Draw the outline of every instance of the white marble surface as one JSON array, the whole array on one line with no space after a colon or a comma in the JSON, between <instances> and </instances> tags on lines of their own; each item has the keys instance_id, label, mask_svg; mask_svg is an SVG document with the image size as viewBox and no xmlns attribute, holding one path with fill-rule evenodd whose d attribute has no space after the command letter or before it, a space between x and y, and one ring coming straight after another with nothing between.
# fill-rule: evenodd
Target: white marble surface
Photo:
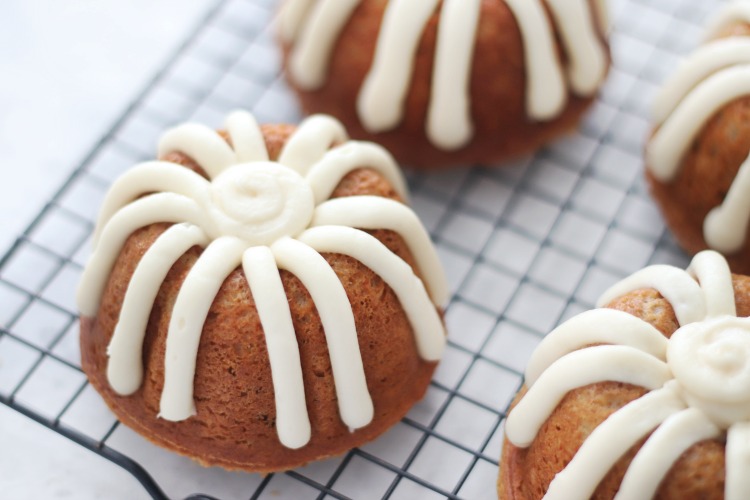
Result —
<instances>
[{"instance_id":1,"label":"white marble surface","mask_svg":"<svg viewBox=\"0 0 750 500\"><path fill-rule=\"evenodd\" d=\"M4 253L64 180L203 17L218 0L133 0L126 2L111 0L67 0L60 2L49 0L3 0L0 4L0 170L5 176L0 185L0 256ZM91 498L130 499L147 498L145 492L131 476L109 462L30 421L4 406L0 408L0 496L13 499L64 498L87 499Z\"/></svg>"}]
</instances>

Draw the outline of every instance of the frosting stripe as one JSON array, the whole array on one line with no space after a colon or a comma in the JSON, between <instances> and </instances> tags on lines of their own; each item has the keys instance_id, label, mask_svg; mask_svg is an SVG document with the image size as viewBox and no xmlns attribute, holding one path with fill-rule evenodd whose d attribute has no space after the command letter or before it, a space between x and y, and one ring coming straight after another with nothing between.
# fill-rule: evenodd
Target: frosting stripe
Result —
<instances>
[{"instance_id":1,"label":"frosting stripe","mask_svg":"<svg viewBox=\"0 0 750 500\"><path fill-rule=\"evenodd\" d=\"M611 415L601 424L593 430L571 461L552 481L545 496L545 500L570 500L570 492L576 492L576 498L590 498L601 480L611 468L630 447L669 417L683 409L684 405L671 389L665 388L647 394L626 405Z\"/></svg>"},{"instance_id":2,"label":"frosting stripe","mask_svg":"<svg viewBox=\"0 0 750 500\"><path fill-rule=\"evenodd\" d=\"M671 378L671 373L665 362L631 347L605 345L592 347L567 354L556 361L544 372L517 405L506 421L506 432L509 440L517 447L528 447L533 441L538 431L567 393L574 389L602 381L613 381L632 384L652 390L660 387ZM581 370L580 366L585 366L587 370Z\"/></svg>"},{"instance_id":3,"label":"frosting stripe","mask_svg":"<svg viewBox=\"0 0 750 500\"><path fill-rule=\"evenodd\" d=\"M77 306L84 316L95 317L107 280L119 253L128 238L134 231L157 222L170 222L175 223L186 222L203 227L204 218L199 205L187 197L172 193L160 193L147 196L136 201L118 211L104 227L99 244L83 272L77 293Z\"/></svg>"},{"instance_id":4,"label":"frosting stripe","mask_svg":"<svg viewBox=\"0 0 750 500\"><path fill-rule=\"evenodd\" d=\"M332 49L346 22L361 0L320 0L313 8L307 23L303 27L297 47L292 53L290 63L290 72L297 84L306 89L311 90L317 89L324 84Z\"/></svg>"},{"instance_id":5,"label":"frosting stripe","mask_svg":"<svg viewBox=\"0 0 750 500\"><path fill-rule=\"evenodd\" d=\"M747 233L747 227L750 220L750 175L750 156L742 164L722 204L712 209L705 218L703 227L704 237L709 247L728 254L738 252L744 244Z\"/></svg>"},{"instance_id":6,"label":"frosting stripe","mask_svg":"<svg viewBox=\"0 0 750 500\"><path fill-rule=\"evenodd\" d=\"M539 2L526 0L504 0L514 14L522 36L525 54L527 83L526 100L527 113L532 118L538 120L548 120L558 116L567 100L566 89L560 64L557 59L552 29L543 8Z\"/></svg>"},{"instance_id":7,"label":"frosting stripe","mask_svg":"<svg viewBox=\"0 0 750 500\"><path fill-rule=\"evenodd\" d=\"M525 377L526 384L531 387L543 372L558 359L572 352L594 344L615 344L629 346L662 360L666 360L667 339L655 328L645 321L622 311L610 309L595 309L580 314L567 321L548 334L533 353L527 366ZM601 327L607 325L606 329Z\"/></svg>"},{"instance_id":8,"label":"frosting stripe","mask_svg":"<svg viewBox=\"0 0 750 500\"><path fill-rule=\"evenodd\" d=\"M680 455L693 445L701 441L721 436L721 431L696 408L688 408L667 418L654 432L644 444L633 459L624 476L615 500L639 500L653 497L662 481Z\"/></svg>"},{"instance_id":9,"label":"frosting stripe","mask_svg":"<svg viewBox=\"0 0 750 500\"><path fill-rule=\"evenodd\" d=\"M277 433L282 444L291 449L300 448L309 442L311 435L311 427L306 406L303 378L299 350L285 291L271 250L267 247L258 246L247 249L242 258L243 269L255 302L257 311L262 325L268 351L275 397Z\"/></svg>"},{"instance_id":10,"label":"frosting stripe","mask_svg":"<svg viewBox=\"0 0 750 500\"><path fill-rule=\"evenodd\" d=\"M171 421L180 421L188 418L195 414L193 392L197 355L204 323L214 299L227 276L239 266L245 245L239 238L225 236L214 240L204 251L190 270L178 293L172 312L167 334L164 373L164 387L161 395L159 417Z\"/></svg>"},{"instance_id":11,"label":"frosting stripe","mask_svg":"<svg viewBox=\"0 0 750 500\"><path fill-rule=\"evenodd\" d=\"M677 173L681 159L706 121L723 106L740 97L750 94L750 65L742 65L729 68L714 74L699 85L684 99L653 136L647 150L647 159L651 172L655 178L663 182L671 181Z\"/></svg>"},{"instance_id":12,"label":"frosting stripe","mask_svg":"<svg viewBox=\"0 0 750 500\"><path fill-rule=\"evenodd\" d=\"M447 282L439 258L427 232L416 215L409 207L393 200L375 196L356 196L329 200L319 205L315 210L311 226L335 225L352 227L366 230L385 229L393 231L403 238L410 251L415 258L417 266L425 282L433 302L437 305L443 304L448 300L449 294Z\"/></svg>"},{"instance_id":13,"label":"frosting stripe","mask_svg":"<svg viewBox=\"0 0 750 500\"><path fill-rule=\"evenodd\" d=\"M687 270L689 274L699 282L706 303L707 317L713 317L725 315L736 316L736 309L733 284L731 272L726 261L719 253L709 250L705 250L694 256Z\"/></svg>"},{"instance_id":14,"label":"frosting stripe","mask_svg":"<svg viewBox=\"0 0 750 500\"><path fill-rule=\"evenodd\" d=\"M568 77L573 92L580 95L589 95L594 93L605 76L607 69L607 60L604 49L595 30L589 5L588 0L546 0L546 4L550 7L551 12L558 24L569 60Z\"/></svg>"},{"instance_id":15,"label":"frosting stripe","mask_svg":"<svg viewBox=\"0 0 750 500\"><path fill-rule=\"evenodd\" d=\"M750 474L747 473L750 468L750 422L735 423L728 431L726 450L726 475L725 496L726 500L741 500L746 499L748 490L750 492Z\"/></svg>"},{"instance_id":16,"label":"frosting stripe","mask_svg":"<svg viewBox=\"0 0 750 500\"><path fill-rule=\"evenodd\" d=\"M398 125L403 117L403 107L412 73L414 61L419 41L425 26L435 10L439 0L424 0L417 2L413 0L391 0L386 6L371 68L365 79L357 100L357 109L360 120L367 131L373 133L388 130Z\"/></svg>"},{"instance_id":17,"label":"frosting stripe","mask_svg":"<svg viewBox=\"0 0 750 500\"><path fill-rule=\"evenodd\" d=\"M445 150L454 150L466 145L473 135L469 97L470 89L471 66L481 4L481 0L445 0L442 5L442 15L439 22L431 93L427 119L427 137L437 146Z\"/></svg>"},{"instance_id":18,"label":"frosting stripe","mask_svg":"<svg viewBox=\"0 0 750 500\"><path fill-rule=\"evenodd\" d=\"M158 144L158 157L163 157L172 152L181 152L191 158L206 171L210 180L217 176L227 167L238 162L236 155L228 143L212 129L204 125L193 123L186 123L165 132Z\"/></svg>"},{"instance_id":19,"label":"frosting stripe","mask_svg":"<svg viewBox=\"0 0 750 500\"><path fill-rule=\"evenodd\" d=\"M265 161L269 160L268 153L261 130L254 117L249 113L242 111L234 111L228 115L225 123L236 157L237 162L244 162Z\"/></svg>"},{"instance_id":20,"label":"frosting stripe","mask_svg":"<svg viewBox=\"0 0 750 500\"><path fill-rule=\"evenodd\" d=\"M364 427L371 422L374 412L373 404L368 391L359 346L353 313L346 293L338 277L322 256L307 245L290 238L283 238L274 243L271 248L279 268L287 270L297 276L309 292L316 307L325 333L342 421L352 429Z\"/></svg>"},{"instance_id":21,"label":"frosting stripe","mask_svg":"<svg viewBox=\"0 0 750 500\"><path fill-rule=\"evenodd\" d=\"M194 246L206 246L210 240L199 227L186 224L177 224L170 227L155 240L138 263L127 287L117 324L107 350L109 357L107 369L107 377L110 385L119 395L130 395L140 387L143 378L142 347L151 310L161 285L172 266L184 253Z\"/></svg>"},{"instance_id":22,"label":"frosting stripe","mask_svg":"<svg viewBox=\"0 0 750 500\"><path fill-rule=\"evenodd\" d=\"M110 188L102 205L92 238L93 245L96 246L103 228L116 212L141 196L150 193L167 191L191 198L197 201L205 198L204 194L209 186L209 182L198 174L179 165L160 161L153 161L139 164L119 177Z\"/></svg>"},{"instance_id":23,"label":"frosting stripe","mask_svg":"<svg viewBox=\"0 0 750 500\"><path fill-rule=\"evenodd\" d=\"M750 63L750 40L742 37L724 39L709 43L699 48L695 52L682 62L675 73L660 90L655 99L652 113L654 121L658 124L663 122L677 107L682 99L701 82L714 73L734 65Z\"/></svg>"},{"instance_id":24,"label":"frosting stripe","mask_svg":"<svg viewBox=\"0 0 750 500\"><path fill-rule=\"evenodd\" d=\"M652 288L657 290L672 306L680 325L684 325L698 321L706 317L706 305L703 292L698 284L685 272L672 266L664 265L653 265L638 271L606 290L597 303L597 307L602 307L614 300L635 290Z\"/></svg>"},{"instance_id":25,"label":"frosting stripe","mask_svg":"<svg viewBox=\"0 0 750 500\"><path fill-rule=\"evenodd\" d=\"M705 32L705 38L709 39L717 36L722 29L734 22L741 22L750 23L750 5L736 0L734 2L724 6L708 23L708 26Z\"/></svg>"},{"instance_id":26,"label":"frosting stripe","mask_svg":"<svg viewBox=\"0 0 750 500\"><path fill-rule=\"evenodd\" d=\"M298 239L318 252L338 253L350 256L369 268L376 274L393 290L401 304L413 328L417 347L421 358L430 361L439 360L445 347L445 332L440 318L434 306L429 300L423 284L413 272L409 265L394 254L376 238L360 230L342 226L320 226L309 229L300 235Z\"/></svg>"},{"instance_id":27,"label":"frosting stripe","mask_svg":"<svg viewBox=\"0 0 750 500\"><path fill-rule=\"evenodd\" d=\"M314 0L287 0L284 4L279 19L282 37L286 42L291 42L295 40L307 15L312 5Z\"/></svg>"},{"instance_id":28,"label":"frosting stripe","mask_svg":"<svg viewBox=\"0 0 750 500\"><path fill-rule=\"evenodd\" d=\"M348 139L347 134L341 123L330 117L322 115L314 115L305 119L298 127L294 134L288 139L279 156L279 163L295 170L302 175L306 174L312 165L321 160L329 149L339 143L345 143Z\"/></svg>"},{"instance_id":29,"label":"frosting stripe","mask_svg":"<svg viewBox=\"0 0 750 500\"><path fill-rule=\"evenodd\" d=\"M369 168L376 171L386 178L400 197L406 201L408 197L408 192L403 175L390 154L382 147L371 143L351 141L328 151L322 159L311 167L306 177L313 191L315 198L315 203L319 204L328 199L343 178L350 172L358 168Z\"/></svg>"}]
</instances>

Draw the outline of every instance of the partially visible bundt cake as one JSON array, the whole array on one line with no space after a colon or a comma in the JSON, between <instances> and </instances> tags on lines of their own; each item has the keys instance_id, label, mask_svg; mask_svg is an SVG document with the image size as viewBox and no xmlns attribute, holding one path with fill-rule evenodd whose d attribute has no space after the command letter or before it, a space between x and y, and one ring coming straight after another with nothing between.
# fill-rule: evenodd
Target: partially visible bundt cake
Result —
<instances>
[{"instance_id":1,"label":"partially visible bundt cake","mask_svg":"<svg viewBox=\"0 0 750 500\"><path fill-rule=\"evenodd\" d=\"M732 275L724 257L710 249L696 255L687 271L660 264L643 269L610 288L600 299L600 308L577 315L550 333L534 352L527 367L525 384L507 419L498 488L499 498L516 500L547 499L715 499L742 500L750 495L750 320L750 276Z\"/></svg>"},{"instance_id":2,"label":"partially visible bundt cake","mask_svg":"<svg viewBox=\"0 0 750 500\"><path fill-rule=\"evenodd\" d=\"M606 35L608 21L606 0L343 0L286 0L279 19L286 74L306 113L329 113L344 122L354 137L380 142L400 161L415 167L427 168L472 163L492 164L533 150L557 136L574 128L607 74L609 57Z\"/></svg>"},{"instance_id":3,"label":"partially visible bundt cake","mask_svg":"<svg viewBox=\"0 0 750 500\"><path fill-rule=\"evenodd\" d=\"M654 108L655 130L646 149L646 175L651 191L676 239L690 254L709 248L725 254L733 271L750 274L750 245L746 236L750 219L750 51L750 2L735 2L727 5L710 25L708 36L710 40L687 58L657 96Z\"/></svg>"},{"instance_id":4,"label":"partially visible bundt cake","mask_svg":"<svg viewBox=\"0 0 750 500\"><path fill-rule=\"evenodd\" d=\"M158 148L161 160L137 165L114 183L104 202L94 236L94 252L83 273L78 298L81 315L82 365L91 382L120 420L154 442L205 464L261 472L284 470L340 453L373 439L399 420L424 394L446 341L439 305L446 299L447 289L438 258L428 236L415 214L403 203L407 188L390 154L377 145L349 141L342 124L326 116L311 116L299 126L258 126L250 114L237 111L228 117L225 132L218 133L198 124L185 124L165 133Z\"/></svg>"}]
</instances>

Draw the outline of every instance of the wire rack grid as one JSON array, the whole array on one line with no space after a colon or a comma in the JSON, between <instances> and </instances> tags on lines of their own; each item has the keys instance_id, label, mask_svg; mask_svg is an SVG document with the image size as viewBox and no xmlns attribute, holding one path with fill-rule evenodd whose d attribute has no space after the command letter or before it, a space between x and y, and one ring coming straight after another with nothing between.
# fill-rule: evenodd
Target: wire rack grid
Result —
<instances>
[{"instance_id":1,"label":"wire rack grid","mask_svg":"<svg viewBox=\"0 0 750 500\"><path fill-rule=\"evenodd\" d=\"M189 119L218 126L231 108L250 108L261 122L299 121L299 113L279 74L279 57L273 43L274 0L223 0L216 7L79 166L0 262L0 402L131 471L154 498L496 498L494 487L506 409L522 381L523 368L534 346L560 321L592 307L598 295L613 282L650 263L686 264L686 258L669 236L643 185L641 152L648 129L648 105L655 90L682 55L698 43L704 18L719 5L701 0L613 0L613 68L597 102L576 133L502 169L468 168L433 174L408 174L414 207L430 231L447 272L453 295L446 312L450 343L427 394L398 425L376 441L339 457L289 472L264 476L201 468L189 460L158 449L115 420L81 373L74 291L88 253L93 217L111 181L131 165L153 157L157 137L163 129Z\"/></svg>"}]
</instances>

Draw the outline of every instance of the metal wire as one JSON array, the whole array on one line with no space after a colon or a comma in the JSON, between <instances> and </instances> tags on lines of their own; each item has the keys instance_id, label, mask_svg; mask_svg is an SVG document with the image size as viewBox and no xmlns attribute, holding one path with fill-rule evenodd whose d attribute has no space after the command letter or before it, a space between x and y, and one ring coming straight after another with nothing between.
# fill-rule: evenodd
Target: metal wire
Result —
<instances>
[{"instance_id":1,"label":"metal wire","mask_svg":"<svg viewBox=\"0 0 750 500\"><path fill-rule=\"evenodd\" d=\"M450 329L448 350L425 399L392 431L374 443L325 463L264 477L242 475L212 482L211 491L181 491L171 474L189 478L199 467L186 460L173 463L167 472L144 462L155 452L106 413L82 373L76 349L77 313L70 297L85 260L97 202L118 172L151 156L158 132L188 118L216 124L227 111L237 107L251 108L262 122L296 121L300 116L280 77L271 24L275 3L270 0L225 0L219 2L86 157L0 261L0 353L13 361L0 372L0 402L130 471L154 498L216 498L226 495L255 499L268 496L296 498L493 498L504 416L511 398L522 382L522 369L529 352L552 326L593 304L593 299L609 284L644 265L656 262L684 265L687 260L668 235L643 186L641 152L648 125L647 103L655 88L674 64L696 41L706 14L718 6L698 0L614 0L613 63L609 80L592 111L575 134L503 169L473 168L429 175L412 173L408 176L416 211L423 217L446 265L453 292L446 314ZM104 416L94 424L84 417L89 411ZM57 396L50 402L42 397L53 387ZM223 475L221 471L208 470L201 474Z\"/></svg>"}]
</instances>

